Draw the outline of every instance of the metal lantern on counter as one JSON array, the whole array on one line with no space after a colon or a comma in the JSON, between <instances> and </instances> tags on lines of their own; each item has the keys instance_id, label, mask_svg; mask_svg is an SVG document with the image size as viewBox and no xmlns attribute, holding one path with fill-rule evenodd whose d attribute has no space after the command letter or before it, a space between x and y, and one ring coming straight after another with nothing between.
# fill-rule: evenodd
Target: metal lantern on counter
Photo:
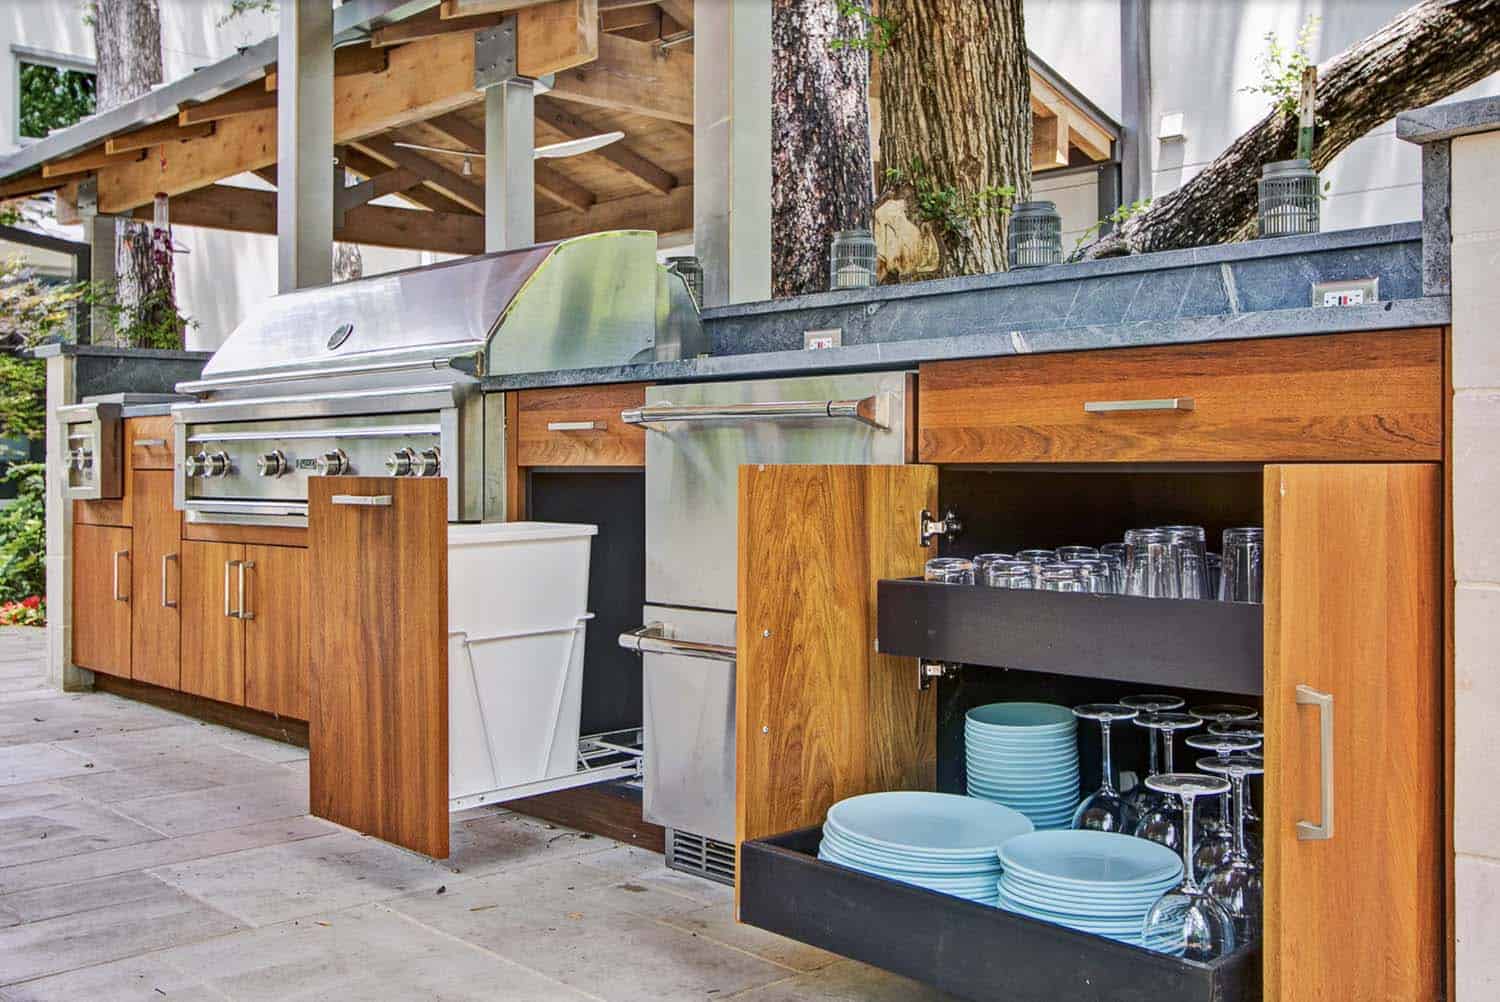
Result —
<instances>
[{"instance_id":1,"label":"metal lantern on counter","mask_svg":"<svg viewBox=\"0 0 1500 1002\"><path fill-rule=\"evenodd\" d=\"M876 243L869 229L851 229L837 232L832 242L830 254L830 290L836 290L870 287L876 285Z\"/></svg>"},{"instance_id":2,"label":"metal lantern on counter","mask_svg":"<svg viewBox=\"0 0 1500 1002\"><path fill-rule=\"evenodd\" d=\"M1320 204L1317 173L1306 158L1264 164L1259 182L1259 236L1265 238L1317 233L1320 225Z\"/></svg>"},{"instance_id":3,"label":"metal lantern on counter","mask_svg":"<svg viewBox=\"0 0 1500 1002\"><path fill-rule=\"evenodd\" d=\"M703 294L704 274L699 259L694 256L674 256L666 259L666 265L669 270L681 276L693 298L695 304L702 310L703 304Z\"/></svg>"},{"instance_id":4,"label":"metal lantern on counter","mask_svg":"<svg viewBox=\"0 0 1500 1002\"><path fill-rule=\"evenodd\" d=\"M1014 208L1009 221L1007 241L1009 265L1012 269L1046 266L1060 263L1062 259L1061 238L1061 220L1054 203L1050 201L1019 202Z\"/></svg>"}]
</instances>

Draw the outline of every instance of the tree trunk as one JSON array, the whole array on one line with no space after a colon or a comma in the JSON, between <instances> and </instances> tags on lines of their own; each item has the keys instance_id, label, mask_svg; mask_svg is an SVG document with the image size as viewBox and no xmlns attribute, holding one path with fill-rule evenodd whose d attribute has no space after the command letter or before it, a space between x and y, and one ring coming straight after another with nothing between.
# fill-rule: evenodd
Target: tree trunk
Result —
<instances>
[{"instance_id":1,"label":"tree trunk","mask_svg":"<svg viewBox=\"0 0 1500 1002\"><path fill-rule=\"evenodd\" d=\"M1004 216L1009 200L997 198L996 189L1013 187L1015 200L1027 199L1030 189L1032 127L1028 60L1021 0L882 0L880 14L895 23L894 38L880 58L880 158L886 175L897 180L882 190L878 241L889 266L905 252L886 253L903 219L936 243L941 252L932 272L911 277L933 277L994 272L1006 268ZM951 195L952 210L933 211ZM888 270L907 275L899 265Z\"/></svg>"},{"instance_id":2,"label":"tree trunk","mask_svg":"<svg viewBox=\"0 0 1500 1002\"><path fill-rule=\"evenodd\" d=\"M1319 171L1352 143L1400 111L1433 103L1500 70L1500 0L1425 0L1400 14L1383 28L1319 68L1317 89L1319 126L1311 159ZM1258 199L1257 184L1263 164L1295 156L1298 123L1296 114L1275 109L1182 187L1153 201L1149 209L1088 248L1084 257L1093 258L1209 245L1255 234Z\"/></svg>"},{"instance_id":3,"label":"tree trunk","mask_svg":"<svg viewBox=\"0 0 1500 1002\"><path fill-rule=\"evenodd\" d=\"M835 231L870 227L873 187L869 134L869 56L861 47L832 47L834 40L864 37L866 27L858 16L840 16L834 0L774 0L772 28L773 64L772 97L772 285L774 297L786 297L826 290L829 286L829 247Z\"/></svg>"},{"instance_id":4,"label":"tree trunk","mask_svg":"<svg viewBox=\"0 0 1500 1002\"><path fill-rule=\"evenodd\" d=\"M94 4L94 31L97 61L96 104L98 111L103 112L143 94L163 80L158 0L97 0Z\"/></svg>"}]
</instances>

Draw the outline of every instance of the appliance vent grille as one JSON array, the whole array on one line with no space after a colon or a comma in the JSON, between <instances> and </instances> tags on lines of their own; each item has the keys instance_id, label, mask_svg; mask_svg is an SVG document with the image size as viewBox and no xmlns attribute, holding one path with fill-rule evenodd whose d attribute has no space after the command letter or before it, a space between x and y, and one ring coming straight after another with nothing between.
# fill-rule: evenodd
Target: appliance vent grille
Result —
<instances>
[{"instance_id":1,"label":"appliance vent grille","mask_svg":"<svg viewBox=\"0 0 1500 1002\"><path fill-rule=\"evenodd\" d=\"M688 832L669 828L666 833L666 864L669 868L689 873L732 886L735 879L735 854L733 845Z\"/></svg>"}]
</instances>

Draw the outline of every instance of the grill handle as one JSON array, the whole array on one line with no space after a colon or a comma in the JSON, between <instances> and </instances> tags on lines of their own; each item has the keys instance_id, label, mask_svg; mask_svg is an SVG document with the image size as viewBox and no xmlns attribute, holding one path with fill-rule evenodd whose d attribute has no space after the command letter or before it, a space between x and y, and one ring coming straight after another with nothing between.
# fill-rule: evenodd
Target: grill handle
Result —
<instances>
[{"instance_id":1,"label":"grill handle","mask_svg":"<svg viewBox=\"0 0 1500 1002\"><path fill-rule=\"evenodd\" d=\"M850 419L880 429L888 428L884 402L879 395L857 399L759 402L722 404L681 405L665 402L622 411L621 419L625 424L638 425L714 420L725 421L753 421L771 419Z\"/></svg>"},{"instance_id":2,"label":"grill handle","mask_svg":"<svg viewBox=\"0 0 1500 1002\"><path fill-rule=\"evenodd\" d=\"M664 635L664 623L653 622L639 628L620 634L618 640L620 647L642 654L662 654L734 663L737 654L735 646L669 638Z\"/></svg>"}]
</instances>

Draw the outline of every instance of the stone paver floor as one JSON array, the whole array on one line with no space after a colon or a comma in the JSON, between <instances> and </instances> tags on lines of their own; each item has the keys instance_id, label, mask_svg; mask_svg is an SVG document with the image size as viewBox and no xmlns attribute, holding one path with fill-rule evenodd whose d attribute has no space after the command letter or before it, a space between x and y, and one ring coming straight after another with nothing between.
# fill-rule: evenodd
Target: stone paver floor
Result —
<instances>
[{"instance_id":1,"label":"stone paver floor","mask_svg":"<svg viewBox=\"0 0 1500 1002\"><path fill-rule=\"evenodd\" d=\"M684 1000L915 1002L948 998L906 980L733 922L730 889L667 870L656 854L495 809L454 816L451 859L434 862L307 815L306 751L105 694L61 694L45 686L41 630L0 629L0 1000L110 1000L485 1000L649 1002Z\"/></svg>"}]
</instances>

